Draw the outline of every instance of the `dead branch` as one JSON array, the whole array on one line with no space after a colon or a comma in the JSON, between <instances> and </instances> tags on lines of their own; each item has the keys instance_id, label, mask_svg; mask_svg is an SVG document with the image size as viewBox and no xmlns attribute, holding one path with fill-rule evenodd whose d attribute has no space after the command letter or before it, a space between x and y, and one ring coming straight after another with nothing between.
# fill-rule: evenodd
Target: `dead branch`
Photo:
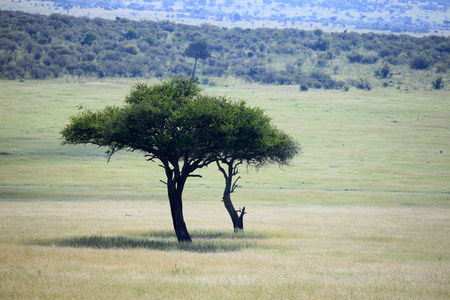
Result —
<instances>
[{"instance_id":1,"label":"dead branch","mask_svg":"<svg viewBox=\"0 0 450 300\"><path fill-rule=\"evenodd\" d=\"M243 218L243 214L244 216L246 214L245 209L245 207L241 208L243 209L239 208L240 209L235 211L240 213L239 218Z\"/></svg>"},{"instance_id":2,"label":"dead branch","mask_svg":"<svg viewBox=\"0 0 450 300\"><path fill-rule=\"evenodd\" d=\"M237 188L242 186L237 185L237 181L242 177L239 176L234 182L232 185L230 193L233 193L234 192L236 188Z\"/></svg>"},{"instance_id":3,"label":"dead branch","mask_svg":"<svg viewBox=\"0 0 450 300\"><path fill-rule=\"evenodd\" d=\"M189 174L188 177L195 177L202 178L202 176L198 174Z\"/></svg>"}]
</instances>

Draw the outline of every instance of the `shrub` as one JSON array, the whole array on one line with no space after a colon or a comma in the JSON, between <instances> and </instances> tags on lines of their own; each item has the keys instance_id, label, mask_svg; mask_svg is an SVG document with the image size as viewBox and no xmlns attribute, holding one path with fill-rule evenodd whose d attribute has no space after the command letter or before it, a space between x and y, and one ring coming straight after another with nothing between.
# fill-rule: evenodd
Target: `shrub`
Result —
<instances>
[{"instance_id":1,"label":"shrub","mask_svg":"<svg viewBox=\"0 0 450 300\"><path fill-rule=\"evenodd\" d=\"M129 54L135 55L139 53L137 46L133 44L129 44L123 47L123 51Z\"/></svg>"},{"instance_id":2,"label":"shrub","mask_svg":"<svg viewBox=\"0 0 450 300\"><path fill-rule=\"evenodd\" d=\"M306 84L302 84L301 86L300 84L300 91L304 91L304 92L308 91L308 86Z\"/></svg>"},{"instance_id":3,"label":"shrub","mask_svg":"<svg viewBox=\"0 0 450 300\"><path fill-rule=\"evenodd\" d=\"M422 54L421 55L417 55L411 60L409 64L412 70L413 69L419 70L428 69L431 64L431 59L429 59L426 55Z\"/></svg>"},{"instance_id":4,"label":"shrub","mask_svg":"<svg viewBox=\"0 0 450 300\"><path fill-rule=\"evenodd\" d=\"M364 78L360 78L359 80L355 80L351 81L351 84L357 88L360 89L372 90L372 86L368 80Z\"/></svg>"},{"instance_id":5,"label":"shrub","mask_svg":"<svg viewBox=\"0 0 450 300\"><path fill-rule=\"evenodd\" d=\"M82 45L88 44L87 45L91 46L91 45L93 41L98 40L98 35L96 33L89 31L85 33L81 42Z\"/></svg>"},{"instance_id":6,"label":"shrub","mask_svg":"<svg viewBox=\"0 0 450 300\"><path fill-rule=\"evenodd\" d=\"M128 40L137 39L139 36L138 32L133 28L129 28L125 34L124 37Z\"/></svg>"},{"instance_id":7,"label":"shrub","mask_svg":"<svg viewBox=\"0 0 450 300\"><path fill-rule=\"evenodd\" d=\"M360 63L363 57L363 55L359 53L355 52L351 52L353 53L347 54L347 57L350 63Z\"/></svg>"},{"instance_id":8,"label":"shrub","mask_svg":"<svg viewBox=\"0 0 450 300\"><path fill-rule=\"evenodd\" d=\"M376 77L377 76L383 78L387 78L388 76L392 76L391 71L391 67L389 63L385 62L384 64L374 71Z\"/></svg>"},{"instance_id":9,"label":"shrub","mask_svg":"<svg viewBox=\"0 0 450 300\"><path fill-rule=\"evenodd\" d=\"M323 88L328 89L339 89L343 87L345 83L341 81L337 81L331 78L331 76L322 71L318 70L313 70L310 74L309 76L303 84L305 84L309 87L311 87L319 89Z\"/></svg>"},{"instance_id":10,"label":"shrub","mask_svg":"<svg viewBox=\"0 0 450 300\"><path fill-rule=\"evenodd\" d=\"M446 73L447 71L447 66L446 66L443 64L437 64L436 67L436 73Z\"/></svg>"},{"instance_id":11,"label":"shrub","mask_svg":"<svg viewBox=\"0 0 450 300\"><path fill-rule=\"evenodd\" d=\"M82 58L81 56L82 60L83 61L87 61L91 62L95 60L96 56L95 53L91 52L85 52L87 53L83 53Z\"/></svg>"},{"instance_id":12,"label":"shrub","mask_svg":"<svg viewBox=\"0 0 450 300\"><path fill-rule=\"evenodd\" d=\"M330 41L327 39L325 39L321 36L316 42L311 45L310 44L310 48L316 51L318 50L321 51L325 51L329 49L330 47Z\"/></svg>"},{"instance_id":13,"label":"shrub","mask_svg":"<svg viewBox=\"0 0 450 300\"><path fill-rule=\"evenodd\" d=\"M373 55L369 55L365 56L359 53L356 52L352 52L348 54L347 57L350 63L356 63L369 64L373 64L377 62L378 61L378 57Z\"/></svg>"},{"instance_id":14,"label":"shrub","mask_svg":"<svg viewBox=\"0 0 450 300\"><path fill-rule=\"evenodd\" d=\"M363 56L361 60L361 63L364 64L374 64L378 61L378 57L376 56L370 55L366 55L368 56Z\"/></svg>"},{"instance_id":15,"label":"shrub","mask_svg":"<svg viewBox=\"0 0 450 300\"><path fill-rule=\"evenodd\" d=\"M444 86L444 81L442 76L437 77L435 80L432 81L432 85L434 89L442 89Z\"/></svg>"},{"instance_id":16,"label":"shrub","mask_svg":"<svg viewBox=\"0 0 450 300\"><path fill-rule=\"evenodd\" d=\"M154 45L156 42L156 38L150 35L148 35L144 37L143 36L142 41L143 41L149 44L150 45Z\"/></svg>"}]
</instances>

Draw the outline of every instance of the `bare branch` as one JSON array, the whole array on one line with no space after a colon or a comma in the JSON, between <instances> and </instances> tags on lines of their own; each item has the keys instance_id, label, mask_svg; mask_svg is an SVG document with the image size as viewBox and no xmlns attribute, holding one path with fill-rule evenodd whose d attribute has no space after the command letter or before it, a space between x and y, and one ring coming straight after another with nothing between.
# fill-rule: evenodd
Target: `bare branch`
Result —
<instances>
[{"instance_id":1,"label":"bare branch","mask_svg":"<svg viewBox=\"0 0 450 300\"><path fill-rule=\"evenodd\" d=\"M198 174L189 174L188 177L197 177L202 178L202 176Z\"/></svg>"},{"instance_id":2,"label":"bare branch","mask_svg":"<svg viewBox=\"0 0 450 300\"><path fill-rule=\"evenodd\" d=\"M219 161L216 161L216 163L220 172L222 173L225 178L226 180L227 178L228 177L226 172L224 168L220 165Z\"/></svg>"},{"instance_id":3,"label":"bare branch","mask_svg":"<svg viewBox=\"0 0 450 300\"><path fill-rule=\"evenodd\" d=\"M238 174L239 170L238 172L238 166L244 162L241 160L239 162L234 165L232 173L233 176Z\"/></svg>"},{"instance_id":4,"label":"bare branch","mask_svg":"<svg viewBox=\"0 0 450 300\"><path fill-rule=\"evenodd\" d=\"M244 218L242 217L246 214L245 210L245 207L241 208L243 209L239 208L240 209L235 211L238 212L240 212L239 218Z\"/></svg>"},{"instance_id":5,"label":"bare branch","mask_svg":"<svg viewBox=\"0 0 450 300\"><path fill-rule=\"evenodd\" d=\"M161 180L159 181L161 182L167 186L167 183L165 181Z\"/></svg>"},{"instance_id":6,"label":"bare branch","mask_svg":"<svg viewBox=\"0 0 450 300\"><path fill-rule=\"evenodd\" d=\"M145 156L147 159L147 161L151 161L154 162L155 157L156 159L155 155L151 154L153 155L148 154L150 155L145 155Z\"/></svg>"},{"instance_id":7,"label":"bare branch","mask_svg":"<svg viewBox=\"0 0 450 300\"><path fill-rule=\"evenodd\" d=\"M111 147L106 153L107 157L107 162L109 163L112 156L116 151L116 148L115 147Z\"/></svg>"},{"instance_id":8,"label":"bare branch","mask_svg":"<svg viewBox=\"0 0 450 300\"><path fill-rule=\"evenodd\" d=\"M237 181L242 177L239 176L234 182L231 189L230 193L233 193L234 192L236 188L240 187L242 186L237 185Z\"/></svg>"}]
</instances>

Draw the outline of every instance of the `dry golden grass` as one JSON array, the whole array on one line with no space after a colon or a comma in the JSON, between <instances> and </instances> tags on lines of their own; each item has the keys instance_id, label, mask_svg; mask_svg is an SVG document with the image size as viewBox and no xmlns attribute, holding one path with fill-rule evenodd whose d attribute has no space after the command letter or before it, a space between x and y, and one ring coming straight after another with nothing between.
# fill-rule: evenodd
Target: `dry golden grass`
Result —
<instances>
[{"instance_id":1,"label":"dry golden grass","mask_svg":"<svg viewBox=\"0 0 450 300\"><path fill-rule=\"evenodd\" d=\"M116 248L98 249L87 246L58 246L58 239L85 235L138 237L176 243L171 234L167 203L158 199L147 201L136 200L134 193L122 193L123 200L92 200L74 199L70 201L0 201L1 238L0 243L0 298L44 298L85 299L104 298L209 299L235 299L244 297L254 299L447 299L450 295L450 255L449 250L450 218L446 209L414 206L398 207L324 206L292 203L275 205L263 202L253 206L246 220L248 235L232 240L231 226L225 212L216 201L200 200L189 200L186 206L186 218L194 237L192 248L155 250L148 248ZM237 250L233 249L202 253L195 251L195 245L213 240L218 243L227 239L234 244L248 243L247 247ZM225 224L229 225L230 232L219 235ZM54 245L41 245L45 241L53 241Z\"/></svg>"}]
</instances>

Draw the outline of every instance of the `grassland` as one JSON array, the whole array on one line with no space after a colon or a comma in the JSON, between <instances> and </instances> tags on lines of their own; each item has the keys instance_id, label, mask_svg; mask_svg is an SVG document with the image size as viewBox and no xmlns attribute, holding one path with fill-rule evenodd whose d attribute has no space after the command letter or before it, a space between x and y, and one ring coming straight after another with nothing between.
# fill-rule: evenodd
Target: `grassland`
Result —
<instances>
[{"instance_id":1,"label":"grassland","mask_svg":"<svg viewBox=\"0 0 450 300\"><path fill-rule=\"evenodd\" d=\"M448 299L450 295L450 135L449 91L437 91L385 89L377 88L371 91L309 91L301 94L297 87L248 84L232 79L216 79L216 86L206 88L207 93L242 99L264 108L278 126L296 138L302 145L302 153L289 167L266 167L259 170L242 170L241 188L232 196L236 206L246 206L248 213L244 219L245 234L234 236L229 218L221 202L222 177L213 166L201 171L203 178L190 179L185 194L185 218L195 241L190 245L178 245L172 231L169 207L164 187L159 181L163 175L161 168L147 161L138 153L121 153L107 163L101 148L60 146L59 131L79 107L100 108L107 104L120 105L134 81L121 79L96 81L68 79L45 81L0 81L0 298L129 299L133 298L180 299Z\"/></svg>"}]
</instances>

